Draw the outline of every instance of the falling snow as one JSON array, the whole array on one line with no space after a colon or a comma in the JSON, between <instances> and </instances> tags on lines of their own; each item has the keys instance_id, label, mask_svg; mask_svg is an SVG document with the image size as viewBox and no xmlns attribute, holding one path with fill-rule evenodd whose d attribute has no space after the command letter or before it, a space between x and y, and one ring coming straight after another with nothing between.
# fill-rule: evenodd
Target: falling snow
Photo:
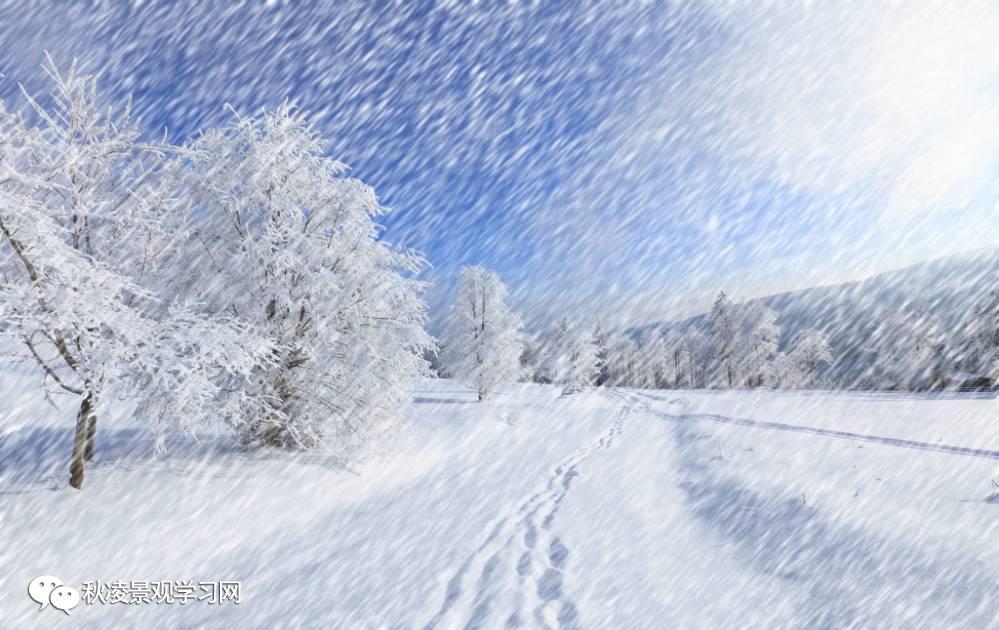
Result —
<instances>
[{"instance_id":1,"label":"falling snow","mask_svg":"<svg viewBox=\"0 0 999 630\"><path fill-rule=\"evenodd\" d=\"M899 4L702 2L172 3L0 4L0 568L0 627L607 628L999 628L999 179L999 11L993 2Z\"/></svg>"}]
</instances>

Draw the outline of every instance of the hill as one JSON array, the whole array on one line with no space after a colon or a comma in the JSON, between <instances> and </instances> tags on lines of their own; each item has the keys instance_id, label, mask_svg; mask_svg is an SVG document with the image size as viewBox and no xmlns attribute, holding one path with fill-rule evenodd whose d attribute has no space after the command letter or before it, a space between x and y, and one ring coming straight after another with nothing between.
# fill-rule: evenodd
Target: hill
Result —
<instances>
[{"instance_id":1,"label":"hill","mask_svg":"<svg viewBox=\"0 0 999 630\"><path fill-rule=\"evenodd\" d=\"M967 318L982 295L999 285L999 248L989 248L960 255L941 258L851 282L776 294L754 299L777 311L781 333L781 349L786 350L803 330L814 327L827 333L838 360L831 373L838 382L846 382L859 375L868 362L869 342L879 323L887 316L907 308L918 308L939 320L951 346L959 339ZM684 330L691 326L702 327L706 324L706 313L686 320L656 323L630 329L625 333L638 337L650 330Z\"/></svg>"}]
</instances>

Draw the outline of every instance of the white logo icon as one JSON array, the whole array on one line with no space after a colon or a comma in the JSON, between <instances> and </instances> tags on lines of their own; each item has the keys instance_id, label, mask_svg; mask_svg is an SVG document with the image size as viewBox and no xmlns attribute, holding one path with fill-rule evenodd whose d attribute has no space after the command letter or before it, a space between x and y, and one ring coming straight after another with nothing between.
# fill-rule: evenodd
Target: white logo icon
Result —
<instances>
[{"instance_id":1,"label":"white logo icon","mask_svg":"<svg viewBox=\"0 0 999 630\"><path fill-rule=\"evenodd\" d=\"M50 602L53 607L62 611L69 615L69 610L80 604L80 595L76 589L66 586L60 586L53 590L50 595Z\"/></svg>"},{"instance_id":2,"label":"white logo icon","mask_svg":"<svg viewBox=\"0 0 999 630\"><path fill-rule=\"evenodd\" d=\"M34 578L29 584L28 593L32 600L40 604L40 611L50 604L55 608L69 614L69 610L78 605L80 601L80 596L77 590L63 584L62 580L54 576L45 575Z\"/></svg>"}]
</instances>

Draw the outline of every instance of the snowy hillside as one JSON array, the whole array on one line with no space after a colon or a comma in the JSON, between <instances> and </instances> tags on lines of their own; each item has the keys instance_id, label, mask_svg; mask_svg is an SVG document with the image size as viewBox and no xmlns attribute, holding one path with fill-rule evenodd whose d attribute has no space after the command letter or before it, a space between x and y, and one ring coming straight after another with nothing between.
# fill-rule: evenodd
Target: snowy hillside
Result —
<instances>
[{"instance_id":1,"label":"snowy hillside","mask_svg":"<svg viewBox=\"0 0 999 630\"><path fill-rule=\"evenodd\" d=\"M956 256L945 257L848 283L804 289L754 299L775 311L780 332L780 349L785 350L791 347L798 334L809 329L821 330L827 334L837 360L831 372L839 384L849 384L869 365L870 339L887 318L906 309L919 309L941 324L947 344L959 345L963 330L983 293L994 286L999 274L999 249L988 248ZM652 324L632 329L628 332L638 339L649 330L679 331L691 326L707 329L707 315L700 315L683 321Z\"/></svg>"},{"instance_id":2,"label":"snowy hillside","mask_svg":"<svg viewBox=\"0 0 999 630\"><path fill-rule=\"evenodd\" d=\"M475 391L450 381L429 381L415 390L406 430L391 457L351 467L318 452L287 457L240 450L212 434L198 441L171 439L166 457L154 457L154 441L125 418L110 419L98 435L99 453L84 493L65 486L65 459L73 411L27 404L5 410L0 437L0 565L0 616L7 627L312 627L317 628L432 627L692 628L749 627L999 627L994 595L999 590L998 505L987 500L999 461L995 398L965 395L594 390L567 397L546 385L503 387L491 402L477 403ZM240 581L241 601L134 604L83 602L67 615L31 602L25 587L37 575L56 575L85 593L86 582L127 582L118 591L128 598L132 580Z\"/></svg>"}]
</instances>

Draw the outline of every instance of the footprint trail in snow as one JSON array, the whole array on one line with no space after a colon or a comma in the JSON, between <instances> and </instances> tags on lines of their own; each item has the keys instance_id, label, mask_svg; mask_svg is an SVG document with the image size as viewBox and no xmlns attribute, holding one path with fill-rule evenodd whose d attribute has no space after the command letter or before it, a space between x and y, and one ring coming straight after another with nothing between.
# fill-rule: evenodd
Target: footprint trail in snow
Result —
<instances>
[{"instance_id":1,"label":"footprint trail in snow","mask_svg":"<svg viewBox=\"0 0 999 630\"><path fill-rule=\"evenodd\" d=\"M523 500L515 511L500 518L490 530L484 541L464 562L447 583L442 606L425 628L541 627L566 629L579 627L579 612L574 601L568 594L564 580L570 551L553 529L555 518L582 464L596 452L610 448L621 433L624 421L630 410L628 405L618 411L608 431L597 441L576 451L556 466L544 489Z\"/></svg>"}]
</instances>

